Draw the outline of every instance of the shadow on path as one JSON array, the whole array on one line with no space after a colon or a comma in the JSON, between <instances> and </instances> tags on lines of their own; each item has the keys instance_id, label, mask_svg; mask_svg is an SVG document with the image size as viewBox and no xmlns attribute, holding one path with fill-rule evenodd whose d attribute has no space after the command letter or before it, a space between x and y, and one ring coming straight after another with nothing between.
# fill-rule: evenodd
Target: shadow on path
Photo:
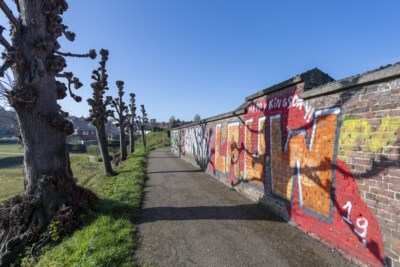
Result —
<instances>
[{"instance_id":1,"label":"shadow on path","mask_svg":"<svg viewBox=\"0 0 400 267\"><path fill-rule=\"evenodd\" d=\"M158 221L179 221L202 220L236 220L263 221L267 220L270 221L283 222L283 220L276 216L266 213L256 204L251 204L247 205L225 206L206 206L184 207L162 207L146 208L142 209L142 218L139 223L141 224Z\"/></svg>"},{"instance_id":2,"label":"shadow on path","mask_svg":"<svg viewBox=\"0 0 400 267\"><path fill-rule=\"evenodd\" d=\"M201 170L173 170L171 171L162 171L148 172L145 174L157 174L174 173L187 173L202 172Z\"/></svg>"},{"instance_id":3,"label":"shadow on path","mask_svg":"<svg viewBox=\"0 0 400 267\"><path fill-rule=\"evenodd\" d=\"M147 158L151 159L158 158L159 159L164 158L168 159L166 158L180 158L177 156L150 156Z\"/></svg>"}]
</instances>

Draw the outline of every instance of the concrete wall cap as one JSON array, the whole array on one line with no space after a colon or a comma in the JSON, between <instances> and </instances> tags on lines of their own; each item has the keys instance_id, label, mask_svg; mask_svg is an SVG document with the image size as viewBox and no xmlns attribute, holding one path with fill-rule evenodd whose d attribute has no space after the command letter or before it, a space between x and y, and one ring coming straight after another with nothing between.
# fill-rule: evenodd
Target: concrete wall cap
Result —
<instances>
[{"instance_id":1,"label":"concrete wall cap","mask_svg":"<svg viewBox=\"0 0 400 267\"><path fill-rule=\"evenodd\" d=\"M311 90L305 91L299 96L304 99L307 99L323 95L332 94L337 92L346 90L357 86L374 83L384 80L393 78L400 77L400 62L392 65L385 66L371 71L356 75L326 84L319 86L315 87Z\"/></svg>"}]
</instances>

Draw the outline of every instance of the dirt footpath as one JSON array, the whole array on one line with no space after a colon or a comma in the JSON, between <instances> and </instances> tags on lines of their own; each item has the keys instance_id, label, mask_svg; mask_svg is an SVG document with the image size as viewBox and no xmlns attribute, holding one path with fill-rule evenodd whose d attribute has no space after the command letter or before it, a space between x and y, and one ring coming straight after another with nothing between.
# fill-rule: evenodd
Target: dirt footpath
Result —
<instances>
[{"instance_id":1,"label":"dirt footpath","mask_svg":"<svg viewBox=\"0 0 400 267\"><path fill-rule=\"evenodd\" d=\"M253 202L245 198L208 175L200 171L190 164L180 159L166 149L160 149L149 153L148 178L146 185L141 219L139 223L139 245L135 257L139 264L161 266L287 266L356 266L327 247L305 235L273 215L269 214L262 210Z\"/></svg>"}]
</instances>

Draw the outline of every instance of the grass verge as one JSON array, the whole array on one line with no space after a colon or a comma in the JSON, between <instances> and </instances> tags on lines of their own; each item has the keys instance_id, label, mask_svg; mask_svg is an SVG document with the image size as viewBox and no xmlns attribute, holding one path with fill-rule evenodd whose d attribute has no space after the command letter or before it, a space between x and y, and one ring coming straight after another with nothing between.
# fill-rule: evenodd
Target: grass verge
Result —
<instances>
[{"instance_id":1,"label":"grass verge","mask_svg":"<svg viewBox=\"0 0 400 267\"><path fill-rule=\"evenodd\" d=\"M133 261L132 257L135 245L134 238L136 228L133 223L139 214L141 196L146 174L147 157L148 151L143 148L139 148L136 152L127 159L118 170L119 174L112 177L105 177L93 178L96 182L92 181L86 184L99 196L100 200L92 212L82 217L83 227L72 235L58 244L48 248L36 266L133 266Z\"/></svg>"}]
</instances>

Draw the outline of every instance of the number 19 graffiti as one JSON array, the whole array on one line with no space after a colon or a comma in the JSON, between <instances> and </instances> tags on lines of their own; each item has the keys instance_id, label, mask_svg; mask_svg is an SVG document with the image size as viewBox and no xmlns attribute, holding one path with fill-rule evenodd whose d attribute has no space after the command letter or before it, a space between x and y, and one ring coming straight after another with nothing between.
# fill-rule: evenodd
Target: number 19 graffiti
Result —
<instances>
[{"instance_id":1,"label":"number 19 graffiti","mask_svg":"<svg viewBox=\"0 0 400 267\"><path fill-rule=\"evenodd\" d=\"M347 216L342 216L343 220L350 225L353 226L353 231L360 237L363 244L363 245L367 247L367 243L365 238L367 234L368 222L368 221L366 218L362 217L357 218L356 223L355 223L358 228L362 230L361 232L357 230L351 221L350 218L352 207L352 205L350 201L348 201L343 207L343 209L347 209Z\"/></svg>"}]
</instances>

